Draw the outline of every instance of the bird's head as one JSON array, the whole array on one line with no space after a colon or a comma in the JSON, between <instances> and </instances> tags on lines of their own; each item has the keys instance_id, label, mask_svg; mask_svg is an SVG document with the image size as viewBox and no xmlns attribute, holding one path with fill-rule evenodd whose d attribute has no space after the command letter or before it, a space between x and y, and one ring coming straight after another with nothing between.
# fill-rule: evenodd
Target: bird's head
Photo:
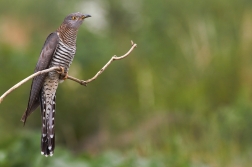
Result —
<instances>
[{"instance_id":1,"label":"bird's head","mask_svg":"<svg viewBox=\"0 0 252 167\"><path fill-rule=\"evenodd\" d=\"M71 28L78 29L79 27L83 22L85 18L91 17L91 15L87 14L83 14L79 12L75 13L72 13L65 17L64 22L63 20L63 24L67 25L67 27Z\"/></svg>"}]
</instances>

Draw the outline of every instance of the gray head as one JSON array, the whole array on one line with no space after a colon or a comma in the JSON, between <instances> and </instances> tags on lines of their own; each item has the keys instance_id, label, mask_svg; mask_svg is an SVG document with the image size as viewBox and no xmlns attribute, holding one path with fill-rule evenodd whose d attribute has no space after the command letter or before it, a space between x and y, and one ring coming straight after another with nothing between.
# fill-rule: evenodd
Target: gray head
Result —
<instances>
[{"instance_id":1,"label":"gray head","mask_svg":"<svg viewBox=\"0 0 252 167\"><path fill-rule=\"evenodd\" d=\"M64 22L63 20L63 25L64 23L67 27L71 28L78 29L79 27L83 22L85 18L91 17L91 15L87 14L83 14L79 12L75 13L72 13L65 17Z\"/></svg>"}]
</instances>

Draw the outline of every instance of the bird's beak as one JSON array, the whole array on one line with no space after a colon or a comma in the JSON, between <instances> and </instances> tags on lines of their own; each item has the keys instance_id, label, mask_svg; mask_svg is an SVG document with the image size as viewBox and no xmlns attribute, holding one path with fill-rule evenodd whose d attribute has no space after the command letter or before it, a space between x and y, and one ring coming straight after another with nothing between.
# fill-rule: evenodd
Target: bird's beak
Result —
<instances>
[{"instance_id":1,"label":"bird's beak","mask_svg":"<svg viewBox=\"0 0 252 167\"><path fill-rule=\"evenodd\" d=\"M88 14L84 14L82 18L83 19L90 17L92 16Z\"/></svg>"}]
</instances>

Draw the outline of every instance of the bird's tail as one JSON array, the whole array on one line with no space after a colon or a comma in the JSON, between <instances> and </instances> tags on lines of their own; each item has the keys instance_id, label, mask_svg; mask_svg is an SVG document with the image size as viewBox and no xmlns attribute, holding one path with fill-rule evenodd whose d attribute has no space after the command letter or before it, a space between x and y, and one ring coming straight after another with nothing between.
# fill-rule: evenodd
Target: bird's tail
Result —
<instances>
[{"instance_id":1,"label":"bird's tail","mask_svg":"<svg viewBox=\"0 0 252 167\"><path fill-rule=\"evenodd\" d=\"M48 155L52 156L54 152L55 144L55 137L54 124L54 120L56 105L56 94L53 95L48 97L48 96L45 95L43 91L42 90L41 97L41 108L42 126L41 145L41 154L46 156L47 157Z\"/></svg>"}]
</instances>

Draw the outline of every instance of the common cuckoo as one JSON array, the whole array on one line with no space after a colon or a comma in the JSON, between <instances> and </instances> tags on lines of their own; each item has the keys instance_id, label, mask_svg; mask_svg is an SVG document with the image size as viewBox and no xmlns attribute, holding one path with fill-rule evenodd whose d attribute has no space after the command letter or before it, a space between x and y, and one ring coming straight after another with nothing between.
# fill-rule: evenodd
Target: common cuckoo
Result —
<instances>
[{"instance_id":1,"label":"common cuckoo","mask_svg":"<svg viewBox=\"0 0 252 167\"><path fill-rule=\"evenodd\" d=\"M65 18L63 22L57 30L49 35L46 40L43 47L35 69L35 72L43 70L52 67L62 67L65 73L65 75L60 74L56 71L48 72L50 73L40 75L34 78L32 82L28 104L27 108L21 119L25 124L27 117L40 105L42 124L41 147L41 154L47 156L49 155L52 156L54 152L55 144L55 134L54 125L55 121L54 116L55 116L56 98L56 90L60 82L64 81L65 77L67 74L76 52L76 43L77 33L80 26L83 22L85 18L92 17L89 15L78 12L70 14Z\"/></svg>"}]
</instances>

